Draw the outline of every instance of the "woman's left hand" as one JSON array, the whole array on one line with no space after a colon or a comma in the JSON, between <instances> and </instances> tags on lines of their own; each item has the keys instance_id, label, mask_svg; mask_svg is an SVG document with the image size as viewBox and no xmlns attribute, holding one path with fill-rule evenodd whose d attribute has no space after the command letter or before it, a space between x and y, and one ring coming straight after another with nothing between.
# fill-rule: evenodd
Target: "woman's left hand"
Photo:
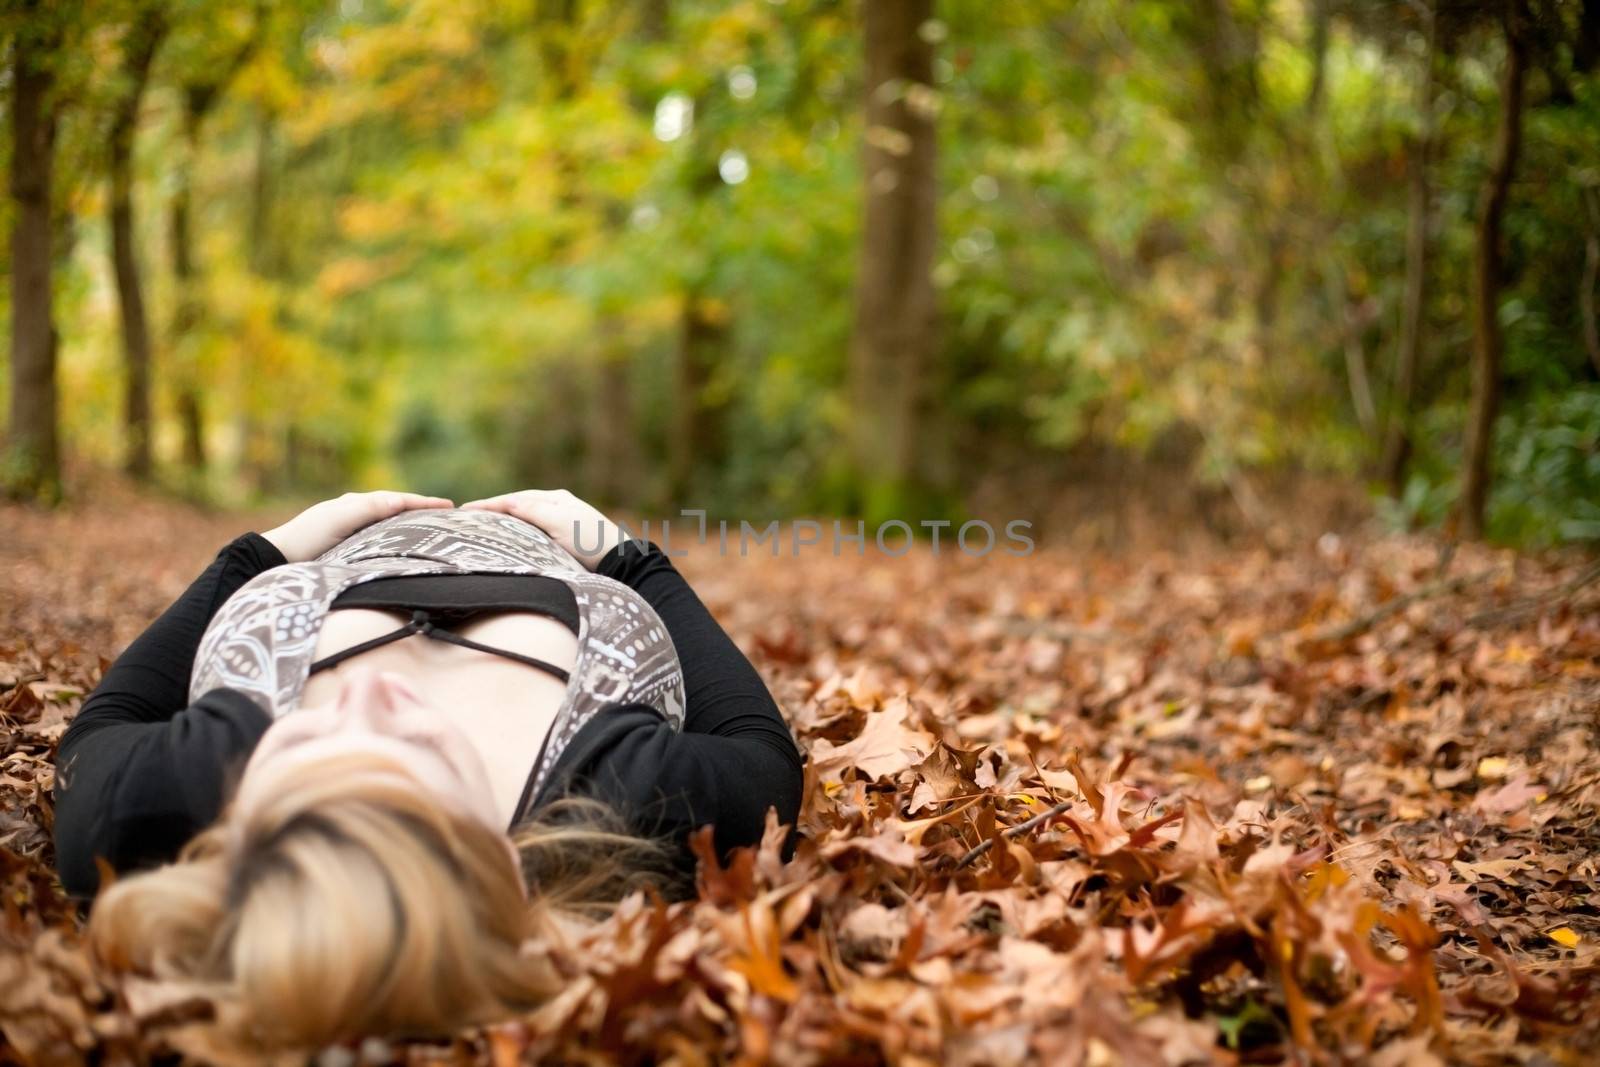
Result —
<instances>
[{"instance_id":1,"label":"woman's left hand","mask_svg":"<svg viewBox=\"0 0 1600 1067\"><path fill-rule=\"evenodd\" d=\"M262 534L292 563L313 560L358 530L375 522L409 510L448 508L455 506L448 499L394 491L352 492L313 505L282 525Z\"/></svg>"},{"instance_id":2,"label":"woman's left hand","mask_svg":"<svg viewBox=\"0 0 1600 1067\"><path fill-rule=\"evenodd\" d=\"M623 540L621 528L597 509L567 490L544 490L530 489L469 502L462 505L464 509L496 511L513 516L540 528L592 572L600 560ZM592 535L595 544L584 543Z\"/></svg>"}]
</instances>

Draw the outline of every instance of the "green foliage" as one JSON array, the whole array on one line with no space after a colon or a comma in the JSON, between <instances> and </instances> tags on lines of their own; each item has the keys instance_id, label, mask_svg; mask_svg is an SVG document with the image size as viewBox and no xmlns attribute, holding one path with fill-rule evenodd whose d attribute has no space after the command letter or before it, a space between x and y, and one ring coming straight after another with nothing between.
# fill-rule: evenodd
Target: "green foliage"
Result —
<instances>
[{"instance_id":1,"label":"green foliage","mask_svg":"<svg viewBox=\"0 0 1600 1067\"><path fill-rule=\"evenodd\" d=\"M1506 540L1528 543L1550 543L1564 541L1600 541L1600 387L1590 385L1562 394L1540 395L1504 419L1498 429L1497 490L1490 512L1491 532Z\"/></svg>"},{"instance_id":2,"label":"green foliage","mask_svg":"<svg viewBox=\"0 0 1600 1067\"><path fill-rule=\"evenodd\" d=\"M33 503L49 507L62 501L62 487L59 481L44 472L38 454L20 445L13 444L0 448L0 497Z\"/></svg>"},{"instance_id":3,"label":"green foliage","mask_svg":"<svg viewBox=\"0 0 1600 1067\"><path fill-rule=\"evenodd\" d=\"M1437 482L1420 470L1413 470L1398 496L1384 496L1377 499L1378 517L1390 529L1396 531L1412 531L1422 527L1435 525L1444 521L1456 499L1457 483L1452 479Z\"/></svg>"},{"instance_id":4,"label":"green foliage","mask_svg":"<svg viewBox=\"0 0 1600 1067\"><path fill-rule=\"evenodd\" d=\"M1410 144L1423 125L1414 87L1426 54L1418 4L1371 14L1359 4L1063 1L1000 5L942 4L933 26L939 137L939 349L928 363L927 454L949 483L933 490L857 486L843 448L852 414L845 399L862 210L861 44L856 5L830 0L550 4L431 0L186 0L173 6L138 139L140 252L161 364L203 384L219 480L233 493L385 482L465 495L528 479L650 505L801 511L856 506L955 513L991 454L1024 452L1043 464L1074 448L1157 452L1209 483L1265 466L1369 475L1388 419L1403 292ZM1600 186L1600 87L1569 44L1543 52L1529 89L1527 144L1508 219L1505 385L1493 527L1501 536L1539 542L1593 536L1593 368L1581 346L1579 283L1590 218L1582 190ZM1436 59L1430 287L1410 482L1385 513L1407 525L1437 521L1454 493L1468 361L1473 218L1494 127L1499 40L1485 20L1450 14ZM100 189L105 101L115 94L121 36L139 0L100 0L75 11L63 194L77 222L61 297L66 440L108 461L120 450L118 344ZM165 219L183 151L183 100L250 46L206 123L193 170L201 321L169 346L176 297ZM170 469L180 456L171 373L158 376L156 449ZM616 459L596 452L595 425L623 439ZM1353 370L1365 376L1380 426L1368 424ZM1333 11L1319 55L1316 11Z\"/></svg>"}]
</instances>

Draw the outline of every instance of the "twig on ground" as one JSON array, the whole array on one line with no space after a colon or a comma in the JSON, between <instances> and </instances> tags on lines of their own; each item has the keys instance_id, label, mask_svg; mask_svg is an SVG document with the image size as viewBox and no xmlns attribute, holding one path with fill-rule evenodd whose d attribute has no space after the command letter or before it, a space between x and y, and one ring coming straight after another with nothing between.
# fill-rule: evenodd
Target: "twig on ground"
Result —
<instances>
[{"instance_id":1,"label":"twig on ground","mask_svg":"<svg viewBox=\"0 0 1600 1067\"><path fill-rule=\"evenodd\" d=\"M5 693L23 685L47 680L47 674L37 672L23 675L14 681L6 682L0 681L0 693Z\"/></svg>"},{"instance_id":2,"label":"twig on ground","mask_svg":"<svg viewBox=\"0 0 1600 1067\"><path fill-rule=\"evenodd\" d=\"M1467 626L1482 627L1512 621L1518 621L1543 609L1560 603L1570 598L1600 578L1600 562L1596 562L1571 580L1554 590L1521 599L1503 607L1492 609L1478 613L1467 620Z\"/></svg>"},{"instance_id":3,"label":"twig on ground","mask_svg":"<svg viewBox=\"0 0 1600 1067\"><path fill-rule=\"evenodd\" d=\"M1001 836L1012 838L1019 836L1034 828L1063 813L1078 801L1074 798L1060 802L1043 812L1021 823L1002 831ZM956 869L964 868L989 851L993 846L997 838L990 838L973 847L956 865Z\"/></svg>"},{"instance_id":4,"label":"twig on ground","mask_svg":"<svg viewBox=\"0 0 1600 1067\"><path fill-rule=\"evenodd\" d=\"M1453 594L1492 575L1494 570L1486 570L1467 575L1430 582L1408 593L1394 597L1365 614L1347 622L1315 631L1306 638L1312 642L1340 642L1365 632L1384 619L1417 602L1438 596Z\"/></svg>"}]
</instances>

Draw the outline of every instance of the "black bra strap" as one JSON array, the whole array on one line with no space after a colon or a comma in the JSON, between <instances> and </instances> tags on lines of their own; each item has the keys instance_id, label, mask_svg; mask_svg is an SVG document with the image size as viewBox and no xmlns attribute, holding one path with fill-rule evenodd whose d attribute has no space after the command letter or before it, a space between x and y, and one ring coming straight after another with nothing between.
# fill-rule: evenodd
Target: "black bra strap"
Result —
<instances>
[{"instance_id":1,"label":"black bra strap","mask_svg":"<svg viewBox=\"0 0 1600 1067\"><path fill-rule=\"evenodd\" d=\"M429 623L420 632L427 636L464 647L512 659L544 671L558 678L563 682L569 681L569 672L544 660L527 656L508 650L491 647L468 639L447 629L438 628Z\"/></svg>"},{"instance_id":2,"label":"black bra strap","mask_svg":"<svg viewBox=\"0 0 1600 1067\"><path fill-rule=\"evenodd\" d=\"M332 654L311 664L309 668L308 675L332 667L356 655L369 650L404 638L421 631L415 618L397 630L357 644Z\"/></svg>"},{"instance_id":3,"label":"black bra strap","mask_svg":"<svg viewBox=\"0 0 1600 1067\"><path fill-rule=\"evenodd\" d=\"M341 650L311 664L308 673L314 673L336 665L353 656L388 643L416 634L515 660L549 673L565 683L570 679L569 672L546 661L475 642L451 631L435 626L424 609L416 609L408 623L394 631Z\"/></svg>"}]
</instances>

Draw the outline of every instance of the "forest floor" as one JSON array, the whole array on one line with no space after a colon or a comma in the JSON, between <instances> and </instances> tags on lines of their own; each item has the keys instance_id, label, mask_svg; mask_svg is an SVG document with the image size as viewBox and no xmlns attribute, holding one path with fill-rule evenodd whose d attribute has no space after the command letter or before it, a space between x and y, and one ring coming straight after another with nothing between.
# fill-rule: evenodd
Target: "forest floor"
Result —
<instances>
[{"instance_id":1,"label":"forest floor","mask_svg":"<svg viewBox=\"0 0 1600 1067\"><path fill-rule=\"evenodd\" d=\"M682 568L766 676L810 755L800 849L780 864L774 836L726 870L702 869L698 901L666 905L637 896L582 941L547 947L572 981L538 1014L441 1044L369 1042L321 1062L542 1062L1021 1064L1170 1064L1224 1062L1593 1063L1600 1054L1600 753L1600 585L1588 563L1349 531L1277 537L1275 546L1087 553L1044 547L1028 557L935 555L690 556ZM235 533L266 523L110 492L88 508L53 514L0 507L0 999L0 1060L138 1062L167 1047L214 1058L201 1004L149 982L109 975L90 962L50 869L50 754L67 721L106 665Z\"/></svg>"}]
</instances>

